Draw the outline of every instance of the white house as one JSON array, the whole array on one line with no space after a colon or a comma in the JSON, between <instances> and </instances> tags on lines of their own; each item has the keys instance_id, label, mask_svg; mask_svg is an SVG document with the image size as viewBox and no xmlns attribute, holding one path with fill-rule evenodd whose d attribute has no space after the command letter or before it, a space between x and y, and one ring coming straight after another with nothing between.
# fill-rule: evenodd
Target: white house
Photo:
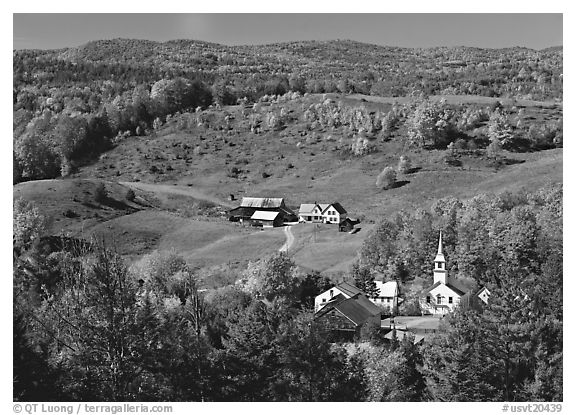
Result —
<instances>
[{"instance_id":1,"label":"white house","mask_svg":"<svg viewBox=\"0 0 576 415\"><path fill-rule=\"evenodd\" d=\"M335 300L337 296L342 296L346 298L350 298L362 292L362 291L353 285L346 282L342 282L326 291L322 293L315 297L315 312L316 312L326 305Z\"/></svg>"},{"instance_id":2,"label":"white house","mask_svg":"<svg viewBox=\"0 0 576 415\"><path fill-rule=\"evenodd\" d=\"M490 291L485 287L483 287L476 294L478 298L486 304L488 304L488 300L490 295Z\"/></svg>"},{"instance_id":3,"label":"white house","mask_svg":"<svg viewBox=\"0 0 576 415\"><path fill-rule=\"evenodd\" d=\"M395 281L381 282L383 281L375 281L377 289L380 291L377 297L369 298L372 302L387 311L391 314L396 314L398 305L399 290L398 283Z\"/></svg>"},{"instance_id":4,"label":"white house","mask_svg":"<svg viewBox=\"0 0 576 415\"><path fill-rule=\"evenodd\" d=\"M347 211L342 207L340 203L336 202L331 204L320 204L316 203L310 204L301 204L299 211L299 221L302 222L325 223L334 224L339 224L347 218Z\"/></svg>"},{"instance_id":5,"label":"white house","mask_svg":"<svg viewBox=\"0 0 576 415\"><path fill-rule=\"evenodd\" d=\"M454 310L459 303L461 298L465 293L461 290L453 285L450 280L446 268L446 262L442 250L442 235L440 232L438 251L434 261L434 284L430 287L424 290L420 298L420 306L423 314L443 315Z\"/></svg>"}]
</instances>

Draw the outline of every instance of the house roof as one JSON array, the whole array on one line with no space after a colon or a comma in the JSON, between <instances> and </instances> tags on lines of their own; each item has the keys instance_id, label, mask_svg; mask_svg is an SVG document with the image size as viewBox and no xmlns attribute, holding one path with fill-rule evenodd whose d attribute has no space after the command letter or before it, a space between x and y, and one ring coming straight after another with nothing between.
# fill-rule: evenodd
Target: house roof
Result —
<instances>
[{"instance_id":1,"label":"house roof","mask_svg":"<svg viewBox=\"0 0 576 415\"><path fill-rule=\"evenodd\" d=\"M383 283L385 282L379 281L375 281L376 285L376 286L379 290L379 294L378 297L393 297L397 295L398 293L398 285L396 281L390 281Z\"/></svg>"},{"instance_id":2,"label":"house roof","mask_svg":"<svg viewBox=\"0 0 576 415\"><path fill-rule=\"evenodd\" d=\"M272 221L276 219L276 218L279 214L279 212L275 211L262 211L256 210L252 216L251 217L252 220L267 220Z\"/></svg>"},{"instance_id":3,"label":"house roof","mask_svg":"<svg viewBox=\"0 0 576 415\"><path fill-rule=\"evenodd\" d=\"M312 214L312 213L314 209L317 205L315 204L301 204L299 210L299 214Z\"/></svg>"},{"instance_id":4,"label":"house roof","mask_svg":"<svg viewBox=\"0 0 576 415\"><path fill-rule=\"evenodd\" d=\"M352 297L329 303L325 306L316 314L316 319L326 314L332 310L336 310L346 317L356 325L361 325L365 323L367 319L381 313L380 309L368 300L366 296L360 293Z\"/></svg>"},{"instance_id":5,"label":"house roof","mask_svg":"<svg viewBox=\"0 0 576 415\"><path fill-rule=\"evenodd\" d=\"M331 205L338 213L343 214L347 213L347 211L342 207L340 203L336 202L334 203L325 206L327 207L322 209L323 212L329 208Z\"/></svg>"},{"instance_id":6,"label":"house roof","mask_svg":"<svg viewBox=\"0 0 576 415\"><path fill-rule=\"evenodd\" d=\"M335 286L335 287L350 297L351 297L357 294L362 293L362 291L353 285L349 283L345 282L342 282Z\"/></svg>"},{"instance_id":7,"label":"house roof","mask_svg":"<svg viewBox=\"0 0 576 415\"><path fill-rule=\"evenodd\" d=\"M411 332L409 332L402 330L396 330L396 337L398 341L399 341L403 340L406 335ZM414 344L416 344L420 342L424 339L424 335L420 334L412 333L414 337ZM393 331L390 331L383 337L389 340L392 340L393 336Z\"/></svg>"},{"instance_id":8,"label":"house roof","mask_svg":"<svg viewBox=\"0 0 576 415\"><path fill-rule=\"evenodd\" d=\"M243 197L241 203L240 207L264 208L280 208L283 204L283 198L269 198L247 197Z\"/></svg>"}]
</instances>

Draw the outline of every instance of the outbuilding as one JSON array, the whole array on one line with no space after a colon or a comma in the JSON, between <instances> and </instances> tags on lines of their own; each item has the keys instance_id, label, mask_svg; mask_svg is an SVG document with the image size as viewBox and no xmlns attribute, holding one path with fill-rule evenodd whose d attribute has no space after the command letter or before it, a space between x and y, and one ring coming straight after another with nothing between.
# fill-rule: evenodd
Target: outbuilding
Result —
<instances>
[{"instance_id":1,"label":"outbuilding","mask_svg":"<svg viewBox=\"0 0 576 415\"><path fill-rule=\"evenodd\" d=\"M269 211L264 211L256 210L250 219L252 224L256 224L265 227L273 227L282 226L282 221L279 212Z\"/></svg>"}]
</instances>

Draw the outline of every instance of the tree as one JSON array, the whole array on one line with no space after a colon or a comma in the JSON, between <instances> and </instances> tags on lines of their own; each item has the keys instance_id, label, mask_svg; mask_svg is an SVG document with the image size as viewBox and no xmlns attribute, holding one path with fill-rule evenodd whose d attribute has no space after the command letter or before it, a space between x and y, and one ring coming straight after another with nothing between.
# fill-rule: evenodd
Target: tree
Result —
<instances>
[{"instance_id":1,"label":"tree","mask_svg":"<svg viewBox=\"0 0 576 415\"><path fill-rule=\"evenodd\" d=\"M449 110L445 101L441 101L437 103L427 100L423 100L418 104L406 122L408 127L408 143L412 146L419 147L423 147L430 144L435 147L443 144L449 137L454 127L451 120L452 114Z\"/></svg>"},{"instance_id":2,"label":"tree","mask_svg":"<svg viewBox=\"0 0 576 415\"><path fill-rule=\"evenodd\" d=\"M400 157L397 169L398 174L405 174L410 173L412 167L410 158L408 156L402 155Z\"/></svg>"},{"instance_id":3,"label":"tree","mask_svg":"<svg viewBox=\"0 0 576 415\"><path fill-rule=\"evenodd\" d=\"M291 304L298 301L299 295L300 282L302 278L295 264L286 253L280 252L256 262L251 262L243 276L244 286L247 291L257 296L260 296L269 301L277 300L286 301Z\"/></svg>"},{"instance_id":4,"label":"tree","mask_svg":"<svg viewBox=\"0 0 576 415\"><path fill-rule=\"evenodd\" d=\"M60 157L55 146L44 137L32 132L26 132L14 142L14 152L22 171L22 177L33 180L58 177L60 170Z\"/></svg>"},{"instance_id":5,"label":"tree","mask_svg":"<svg viewBox=\"0 0 576 415\"><path fill-rule=\"evenodd\" d=\"M389 189L393 187L396 183L396 170L391 167L387 167L377 176L376 185L377 187L385 189Z\"/></svg>"},{"instance_id":6,"label":"tree","mask_svg":"<svg viewBox=\"0 0 576 415\"><path fill-rule=\"evenodd\" d=\"M95 202L100 204L104 203L107 199L108 198L108 194L105 186L103 182L99 182L96 186L94 190L94 200Z\"/></svg>"},{"instance_id":7,"label":"tree","mask_svg":"<svg viewBox=\"0 0 576 415\"><path fill-rule=\"evenodd\" d=\"M62 176L67 176L74 170L74 161L87 156L86 152L87 142L87 131L88 125L86 121L83 117L70 117L65 115L60 117L54 131L55 136L58 141L61 158L61 172Z\"/></svg>"},{"instance_id":8,"label":"tree","mask_svg":"<svg viewBox=\"0 0 576 415\"><path fill-rule=\"evenodd\" d=\"M513 144L515 137L507 116L501 110L496 110L491 115L487 125L488 131L488 136L491 142L495 146L508 147Z\"/></svg>"},{"instance_id":9,"label":"tree","mask_svg":"<svg viewBox=\"0 0 576 415\"><path fill-rule=\"evenodd\" d=\"M354 280L354 285L359 289L365 293L369 298L376 298L381 293L375 282L374 276L370 268L366 267L362 267L357 261L352 264L351 271L351 275Z\"/></svg>"},{"instance_id":10,"label":"tree","mask_svg":"<svg viewBox=\"0 0 576 415\"><path fill-rule=\"evenodd\" d=\"M480 316L474 310L456 312L448 316L445 330L441 330L426 343L422 353L424 364L423 369L426 380L428 392L434 401L498 401L503 399L502 389L496 386L501 382L503 367L498 360L495 348L495 333L491 332Z\"/></svg>"},{"instance_id":11,"label":"tree","mask_svg":"<svg viewBox=\"0 0 576 415\"><path fill-rule=\"evenodd\" d=\"M39 209L32 203L20 198L14 199L13 216L13 248L15 251L22 252L31 248L34 243L38 241L45 230L46 226L46 218L41 214Z\"/></svg>"}]
</instances>

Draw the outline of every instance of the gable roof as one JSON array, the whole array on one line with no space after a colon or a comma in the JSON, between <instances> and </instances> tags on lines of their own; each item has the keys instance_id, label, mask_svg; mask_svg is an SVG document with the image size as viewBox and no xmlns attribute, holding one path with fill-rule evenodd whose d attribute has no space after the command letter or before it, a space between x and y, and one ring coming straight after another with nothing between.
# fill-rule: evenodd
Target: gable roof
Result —
<instances>
[{"instance_id":1,"label":"gable roof","mask_svg":"<svg viewBox=\"0 0 576 415\"><path fill-rule=\"evenodd\" d=\"M350 297L362 293L363 295L363 292L359 289L353 285L347 282L341 282L334 287L337 288Z\"/></svg>"},{"instance_id":2,"label":"gable roof","mask_svg":"<svg viewBox=\"0 0 576 415\"><path fill-rule=\"evenodd\" d=\"M338 312L358 326L363 324L371 317L380 314L380 309L368 300L366 296L360 293L350 298L345 298L339 301L333 301L325 306L316 314L315 319L323 316L332 310L337 310Z\"/></svg>"},{"instance_id":3,"label":"gable roof","mask_svg":"<svg viewBox=\"0 0 576 415\"><path fill-rule=\"evenodd\" d=\"M333 207L339 214L344 214L348 212L342 207L340 203L336 202L331 204L325 205L323 206L327 206L322 210L323 214L329 207Z\"/></svg>"},{"instance_id":4,"label":"gable roof","mask_svg":"<svg viewBox=\"0 0 576 415\"><path fill-rule=\"evenodd\" d=\"M252 216L251 217L252 220L267 220L272 221L276 219L276 218L279 214L279 212L275 211L262 211L256 210Z\"/></svg>"},{"instance_id":5,"label":"gable roof","mask_svg":"<svg viewBox=\"0 0 576 415\"><path fill-rule=\"evenodd\" d=\"M301 204L299 210L299 214L312 214L312 213L314 209L317 205L315 204Z\"/></svg>"},{"instance_id":6,"label":"gable roof","mask_svg":"<svg viewBox=\"0 0 576 415\"><path fill-rule=\"evenodd\" d=\"M255 210L255 208L252 208L239 206L228 211L227 214L231 216L236 216L251 217Z\"/></svg>"},{"instance_id":7,"label":"gable roof","mask_svg":"<svg viewBox=\"0 0 576 415\"><path fill-rule=\"evenodd\" d=\"M463 296L465 293L461 290L453 285L449 283L448 284L444 284L440 281L435 282L432 286L428 288L423 291L423 295L428 293L440 285L443 284L455 293L460 296Z\"/></svg>"},{"instance_id":8,"label":"gable roof","mask_svg":"<svg viewBox=\"0 0 576 415\"><path fill-rule=\"evenodd\" d=\"M375 281L377 289L379 289L379 293L378 297L393 297L397 295L398 295L398 285L396 281L390 281L383 283L385 282L379 281Z\"/></svg>"},{"instance_id":9,"label":"gable roof","mask_svg":"<svg viewBox=\"0 0 576 415\"><path fill-rule=\"evenodd\" d=\"M241 202L240 207L265 208L278 208L282 206L284 202L282 198L269 198L247 197L243 197Z\"/></svg>"}]
</instances>

